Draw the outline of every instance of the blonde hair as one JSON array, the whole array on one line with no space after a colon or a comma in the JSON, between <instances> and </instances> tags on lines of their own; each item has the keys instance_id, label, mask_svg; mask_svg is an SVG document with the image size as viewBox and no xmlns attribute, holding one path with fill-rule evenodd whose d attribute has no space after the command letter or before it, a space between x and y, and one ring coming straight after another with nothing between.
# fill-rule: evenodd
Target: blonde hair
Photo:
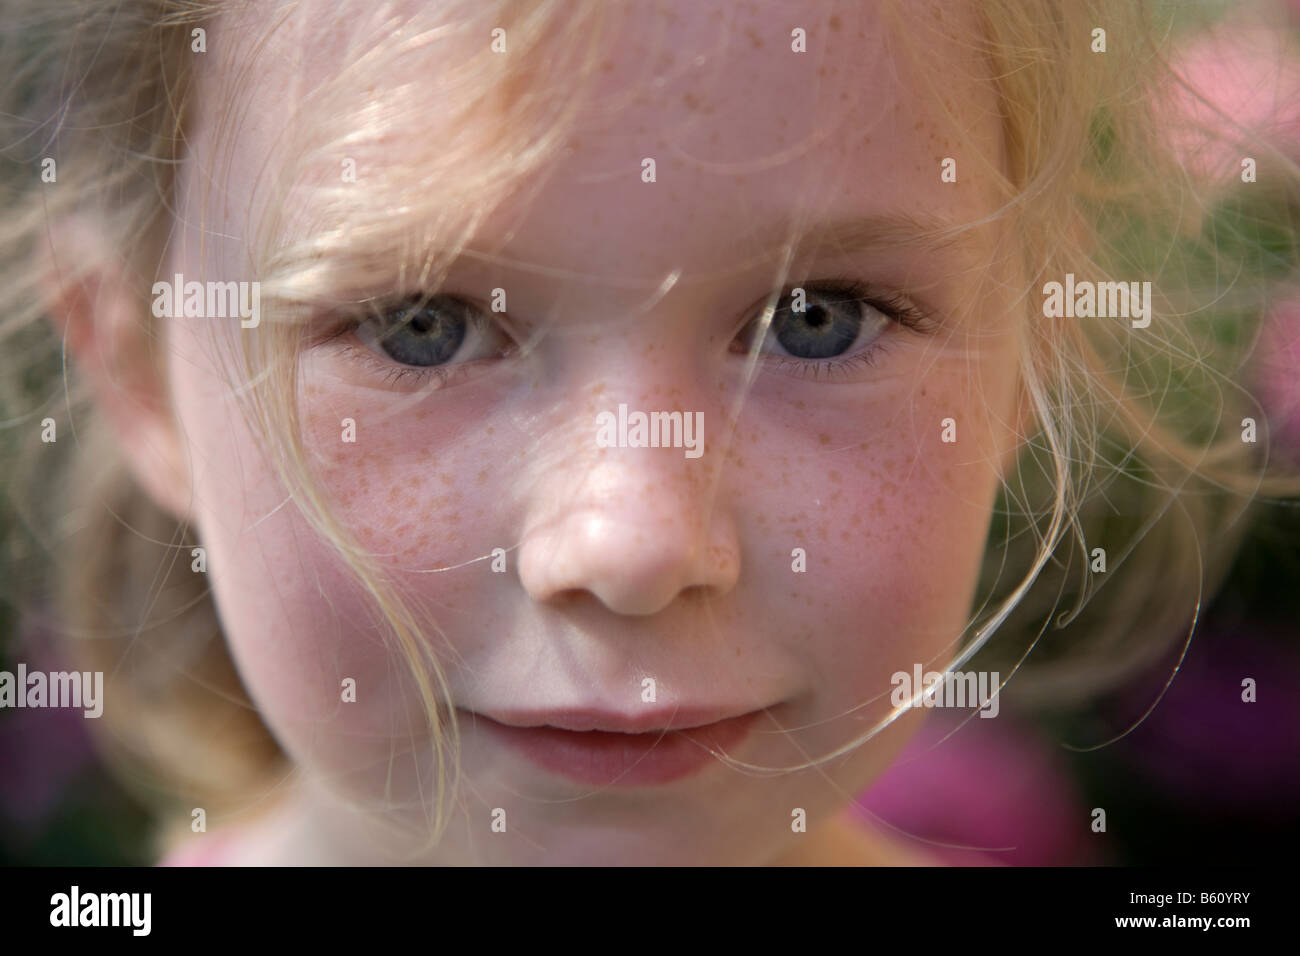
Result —
<instances>
[{"instance_id":1,"label":"blonde hair","mask_svg":"<svg viewBox=\"0 0 1300 956\"><path fill-rule=\"evenodd\" d=\"M983 35L968 38L991 68L1002 114L1005 170L992 160L978 173L997 183L1031 284L1022 306L1038 310L1033 288L1067 273L1152 281L1161 305L1142 335L1114 323L1029 322L1021 380L1037 420L991 535L980 606L961 654L1024 659L1026 633L1038 644L1031 673L1044 701L1080 700L1158 658L1192 621L1245 527L1239 513L1257 494L1294 494L1296 485L1268 469L1266 418L1237 382L1274 286L1294 274L1298 170L1286 153L1228 122L1202 136L1249 144L1260 170L1256 204L1236 203L1227 185L1204 181L1185 169L1169 143L1170 115L1157 112L1173 76L1165 58L1173 12L1124 1L986 0L977 5ZM138 488L76 375L63 375L61 343L48 326L33 261L52 223L94 209L142 278L160 270L196 92L190 30L228 12L222 1L149 0L115 3L30 0L11 3L0 40L13 71L0 92L6 220L0 227L0 337L6 369L3 416L12 443L48 414L75 425L76 443L5 452L25 469L14 485L27 534L15 536L14 569L37 569L14 590L51 603L58 628L108 681L107 743L142 796L174 806L240 811L282 779L287 763L243 691L227 652L205 577L189 570L192 530L168 516ZM337 547L384 617L417 682L429 719L437 791L428 824L436 840L457 775L454 718L444 706L443 676L425 631L430 620L332 516L332 502L309 476L293 396L294 359L308 332L295 313L313 300L318 271L347 221L353 234L406 245L414 281L432 287L509 185L521 184L560 149L611 27L608 5L557 2L516 10L512 4L467 5L459 36L509 28L512 56L473 58L446 79L458 90L453 129L489 108L505 114L492 143L447 140L403 165L430 195L427 234L406 236L378 202L354 209L346 190L324 191L326 215L300 247L277 246L278 228L295 212L284 192L250 249L276 315L246 354L247 408L302 513ZM372 117L297 131L298 169L362 146L384 123ZM1262 265L1248 234L1254 208L1267 209L1288 240ZM930 25L889 4L885 11L904 50L923 50ZM163 351L141 295L142 346L160 375ZM1261 422L1261 443L1242 443L1235 424L1247 414ZM33 171L46 155L58 159L57 187L43 185ZM1087 556L1097 546L1113 556L1105 576L1089 574ZM310 109L329 111L335 86L328 84L310 97ZM1091 52L1097 25L1110 34L1105 57ZM67 277L95 262L58 262ZM562 96L538 78L565 78ZM381 10L368 26L378 33L388 26ZM456 192L438 191L453 168ZM1111 599L1088 601L1104 582Z\"/></svg>"}]
</instances>

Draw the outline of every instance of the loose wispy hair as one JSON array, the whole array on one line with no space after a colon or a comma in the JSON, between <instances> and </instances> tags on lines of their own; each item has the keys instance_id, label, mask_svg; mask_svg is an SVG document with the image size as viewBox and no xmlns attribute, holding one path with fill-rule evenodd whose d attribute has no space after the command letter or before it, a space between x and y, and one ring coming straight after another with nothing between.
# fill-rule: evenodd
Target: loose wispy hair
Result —
<instances>
[{"instance_id":1,"label":"loose wispy hair","mask_svg":"<svg viewBox=\"0 0 1300 956\"><path fill-rule=\"evenodd\" d=\"M1179 80L1167 60L1179 26L1174 6L1103 0L981 0L978 34L969 37L998 92L1003 156L965 159L963 174L997 184L1004 254L1028 277L1021 383L1033 412L1024 451L999 500L977 607L948 664L957 669L976 653L1011 662L1027 700L1081 701L1157 660L1186 635L1246 528L1242 512L1259 497L1295 494L1295 480L1268 462L1267 417L1248 391L1245 368L1270 301L1296 277L1297 165L1284 147L1226 117L1197 133L1258 159L1260 182L1247 186L1190 172L1172 146L1171 128L1185 121L1162 106ZM50 253L66 283L97 264L49 249L51 225L76 216L96 221L140 288L141 362L161 375L165 348L144 297L166 260L195 110L236 109L256 75L260 41L245 45L225 87L208 91L191 52L192 29L237 21L249 5L205 0L10 0L0 22L0 143L3 220L0 224L0 438L13 501L13 601L48 622L109 681L106 743L140 794L174 808L242 811L285 780L288 764L242 689L225 645L206 577L189 571L195 534L156 506L136 483L46 318L37 259ZM541 0L533 4L447 2L429 30L378 3L329 48L326 74L281 140L283 181L258 183L274 200L247 243L247 273L260 276L267 318L256 336L239 337L238 394L299 509L351 567L412 673L426 711L435 787L428 811L430 841L441 833L457 778L456 728L436 652L435 618L335 519L336 505L312 475L295 404L297 357L313 335L311 315L370 294L380 273L393 286L433 292L491 210L534 187L589 101L584 94L620 19L611 4ZM397 117L428 98L430 79L419 73L356 112L354 90L378 63L395 73L438 43L468 42L481 49L440 78L450 136L391 150L384 139ZM1138 333L1121 324L1043 319L1038 289L1069 272L1100 280L1151 280L1158 300L1151 327ZM900 53L923 59L929 31L947 28L892 2L880 5ZM338 182L339 157L384 156L385 173L362 193ZM72 425L76 441L24 448L47 413ZM508 29L512 54L496 57L483 40L495 26ZM58 160L58 188L45 188L34 171L44 156ZM1261 253L1257 237L1263 215L1284 240ZM1260 422L1260 442L1242 443L1239 422L1248 415ZM1111 557L1106 575L1090 573L1088 555L1099 546ZM1091 51L1095 26L1110 36L1104 57ZM486 142L479 115L501 116ZM870 739L888 719L845 747Z\"/></svg>"}]
</instances>

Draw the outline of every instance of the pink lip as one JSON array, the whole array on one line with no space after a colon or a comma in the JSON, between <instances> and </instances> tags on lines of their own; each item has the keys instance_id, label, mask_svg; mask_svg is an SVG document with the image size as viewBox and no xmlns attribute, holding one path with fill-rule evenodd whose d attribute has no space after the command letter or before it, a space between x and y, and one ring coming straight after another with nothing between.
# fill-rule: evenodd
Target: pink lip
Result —
<instances>
[{"instance_id":1,"label":"pink lip","mask_svg":"<svg viewBox=\"0 0 1300 956\"><path fill-rule=\"evenodd\" d=\"M678 710L673 712L654 712L632 716L587 710L500 713L495 719L478 713L465 713L468 724L485 729L488 733L542 769L587 785L629 787L665 784L697 773L717 760L710 751L730 754L747 737L759 711L719 720L715 712Z\"/></svg>"}]
</instances>

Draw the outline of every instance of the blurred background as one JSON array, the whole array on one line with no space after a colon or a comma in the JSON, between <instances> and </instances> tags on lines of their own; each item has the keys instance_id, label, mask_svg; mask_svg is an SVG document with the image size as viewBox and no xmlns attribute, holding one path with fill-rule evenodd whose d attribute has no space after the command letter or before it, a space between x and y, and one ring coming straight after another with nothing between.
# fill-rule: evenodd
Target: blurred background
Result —
<instances>
[{"instance_id":1,"label":"blurred background","mask_svg":"<svg viewBox=\"0 0 1300 956\"><path fill-rule=\"evenodd\" d=\"M1300 836L1300 507L1264 503L1250 515L1250 533L1225 584L1207 607L1180 667L1176 657L1095 704L1090 714L1038 714L1019 711L1010 693L997 720L970 719L965 712L937 710L898 762L857 804L863 818L924 840L927 851L957 863L1027 865L1260 864L1286 858ZM98 759L76 709L0 709L0 865L152 864L149 815L111 776ZM1199 3L1198 27L1182 37L1181 73L1234 117L1266 116L1300 160L1300 84L1259 73L1244 32L1237 44L1232 3ZM1293 282L1271 309L1248 383L1267 411L1274 454L1300 464L1300 282ZM28 599L0 586L0 669L62 670L66 667L37 613L20 614ZM1261 193L1257 203L1233 199L1231 235L1256 244L1262 261L1295 262L1296 238L1287 215ZM17 518L0 507L0 541L19 530ZM1300 43L1300 4L1297 0L1285 43ZM1134 725L1134 729L1114 742L1096 728ZM1257 701L1242 702L1242 680L1256 680ZM1095 808L1106 810L1106 832L1092 829ZM11 579L5 551L0 551L0 583Z\"/></svg>"}]
</instances>

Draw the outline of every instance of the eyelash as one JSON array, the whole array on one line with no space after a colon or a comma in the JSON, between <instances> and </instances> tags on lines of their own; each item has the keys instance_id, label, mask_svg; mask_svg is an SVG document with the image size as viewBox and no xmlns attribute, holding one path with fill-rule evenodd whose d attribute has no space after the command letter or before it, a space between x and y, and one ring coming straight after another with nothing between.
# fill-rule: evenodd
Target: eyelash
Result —
<instances>
[{"instance_id":1,"label":"eyelash","mask_svg":"<svg viewBox=\"0 0 1300 956\"><path fill-rule=\"evenodd\" d=\"M924 334L932 332L936 324L934 314L900 293L879 289L869 283L849 278L834 278L788 286L782 290L777 300L779 302L796 288L802 288L807 292L844 296L846 300L861 302L877 310L900 326ZM890 348L881 341L883 334L859 353L843 358L838 357L824 360L802 359L785 356L762 356L769 367L786 374L814 380L822 380L840 377L853 370L872 366Z\"/></svg>"},{"instance_id":2,"label":"eyelash","mask_svg":"<svg viewBox=\"0 0 1300 956\"><path fill-rule=\"evenodd\" d=\"M377 353L366 345L345 341L338 348L339 354L353 360L378 376L385 386L418 389L436 381L435 388L440 389L456 383L466 373L473 370L483 360L479 360L434 366L411 366L398 363ZM354 332L364 320L352 319L331 332L320 344L328 342ZM479 331L491 325L491 321L476 313L471 320Z\"/></svg>"},{"instance_id":3,"label":"eyelash","mask_svg":"<svg viewBox=\"0 0 1300 956\"><path fill-rule=\"evenodd\" d=\"M884 291L858 279L836 278L785 287L777 298L778 303L798 287L808 292L843 296L848 300L861 302L877 310L900 326L924 334L933 330L934 315L900 293ZM338 346L338 353L379 377L386 387L422 388L434 381L438 390L454 384L479 364L480 360L437 366L405 366L380 355L366 345L345 341ZM814 380L831 379L855 369L872 366L889 348L878 339L860 352L849 357L818 360L760 354L766 365L780 372ZM322 345L354 332L366 320L354 317L341 324L316 343ZM493 321L477 313L471 318L481 329Z\"/></svg>"},{"instance_id":4,"label":"eyelash","mask_svg":"<svg viewBox=\"0 0 1300 956\"><path fill-rule=\"evenodd\" d=\"M455 381L457 374L474 366L475 362L459 363L441 366L406 366L384 359L367 347L347 343L340 349L343 355L355 358L362 365L376 373L387 387L394 387L400 384L414 389L423 387L433 379L437 380L436 388L443 388Z\"/></svg>"},{"instance_id":5,"label":"eyelash","mask_svg":"<svg viewBox=\"0 0 1300 956\"><path fill-rule=\"evenodd\" d=\"M433 366L416 366L404 365L376 352L365 344L344 339L363 325L367 318L352 316L331 327L319 338L309 339L308 348L317 348L344 338L336 347L337 354L378 377L385 387L418 390L432 382L436 390L454 384L484 360L478 360ZM476 331L490 329L494 323L481 314L474 313L471 318Z\"/></svg>"}]
</instances>

